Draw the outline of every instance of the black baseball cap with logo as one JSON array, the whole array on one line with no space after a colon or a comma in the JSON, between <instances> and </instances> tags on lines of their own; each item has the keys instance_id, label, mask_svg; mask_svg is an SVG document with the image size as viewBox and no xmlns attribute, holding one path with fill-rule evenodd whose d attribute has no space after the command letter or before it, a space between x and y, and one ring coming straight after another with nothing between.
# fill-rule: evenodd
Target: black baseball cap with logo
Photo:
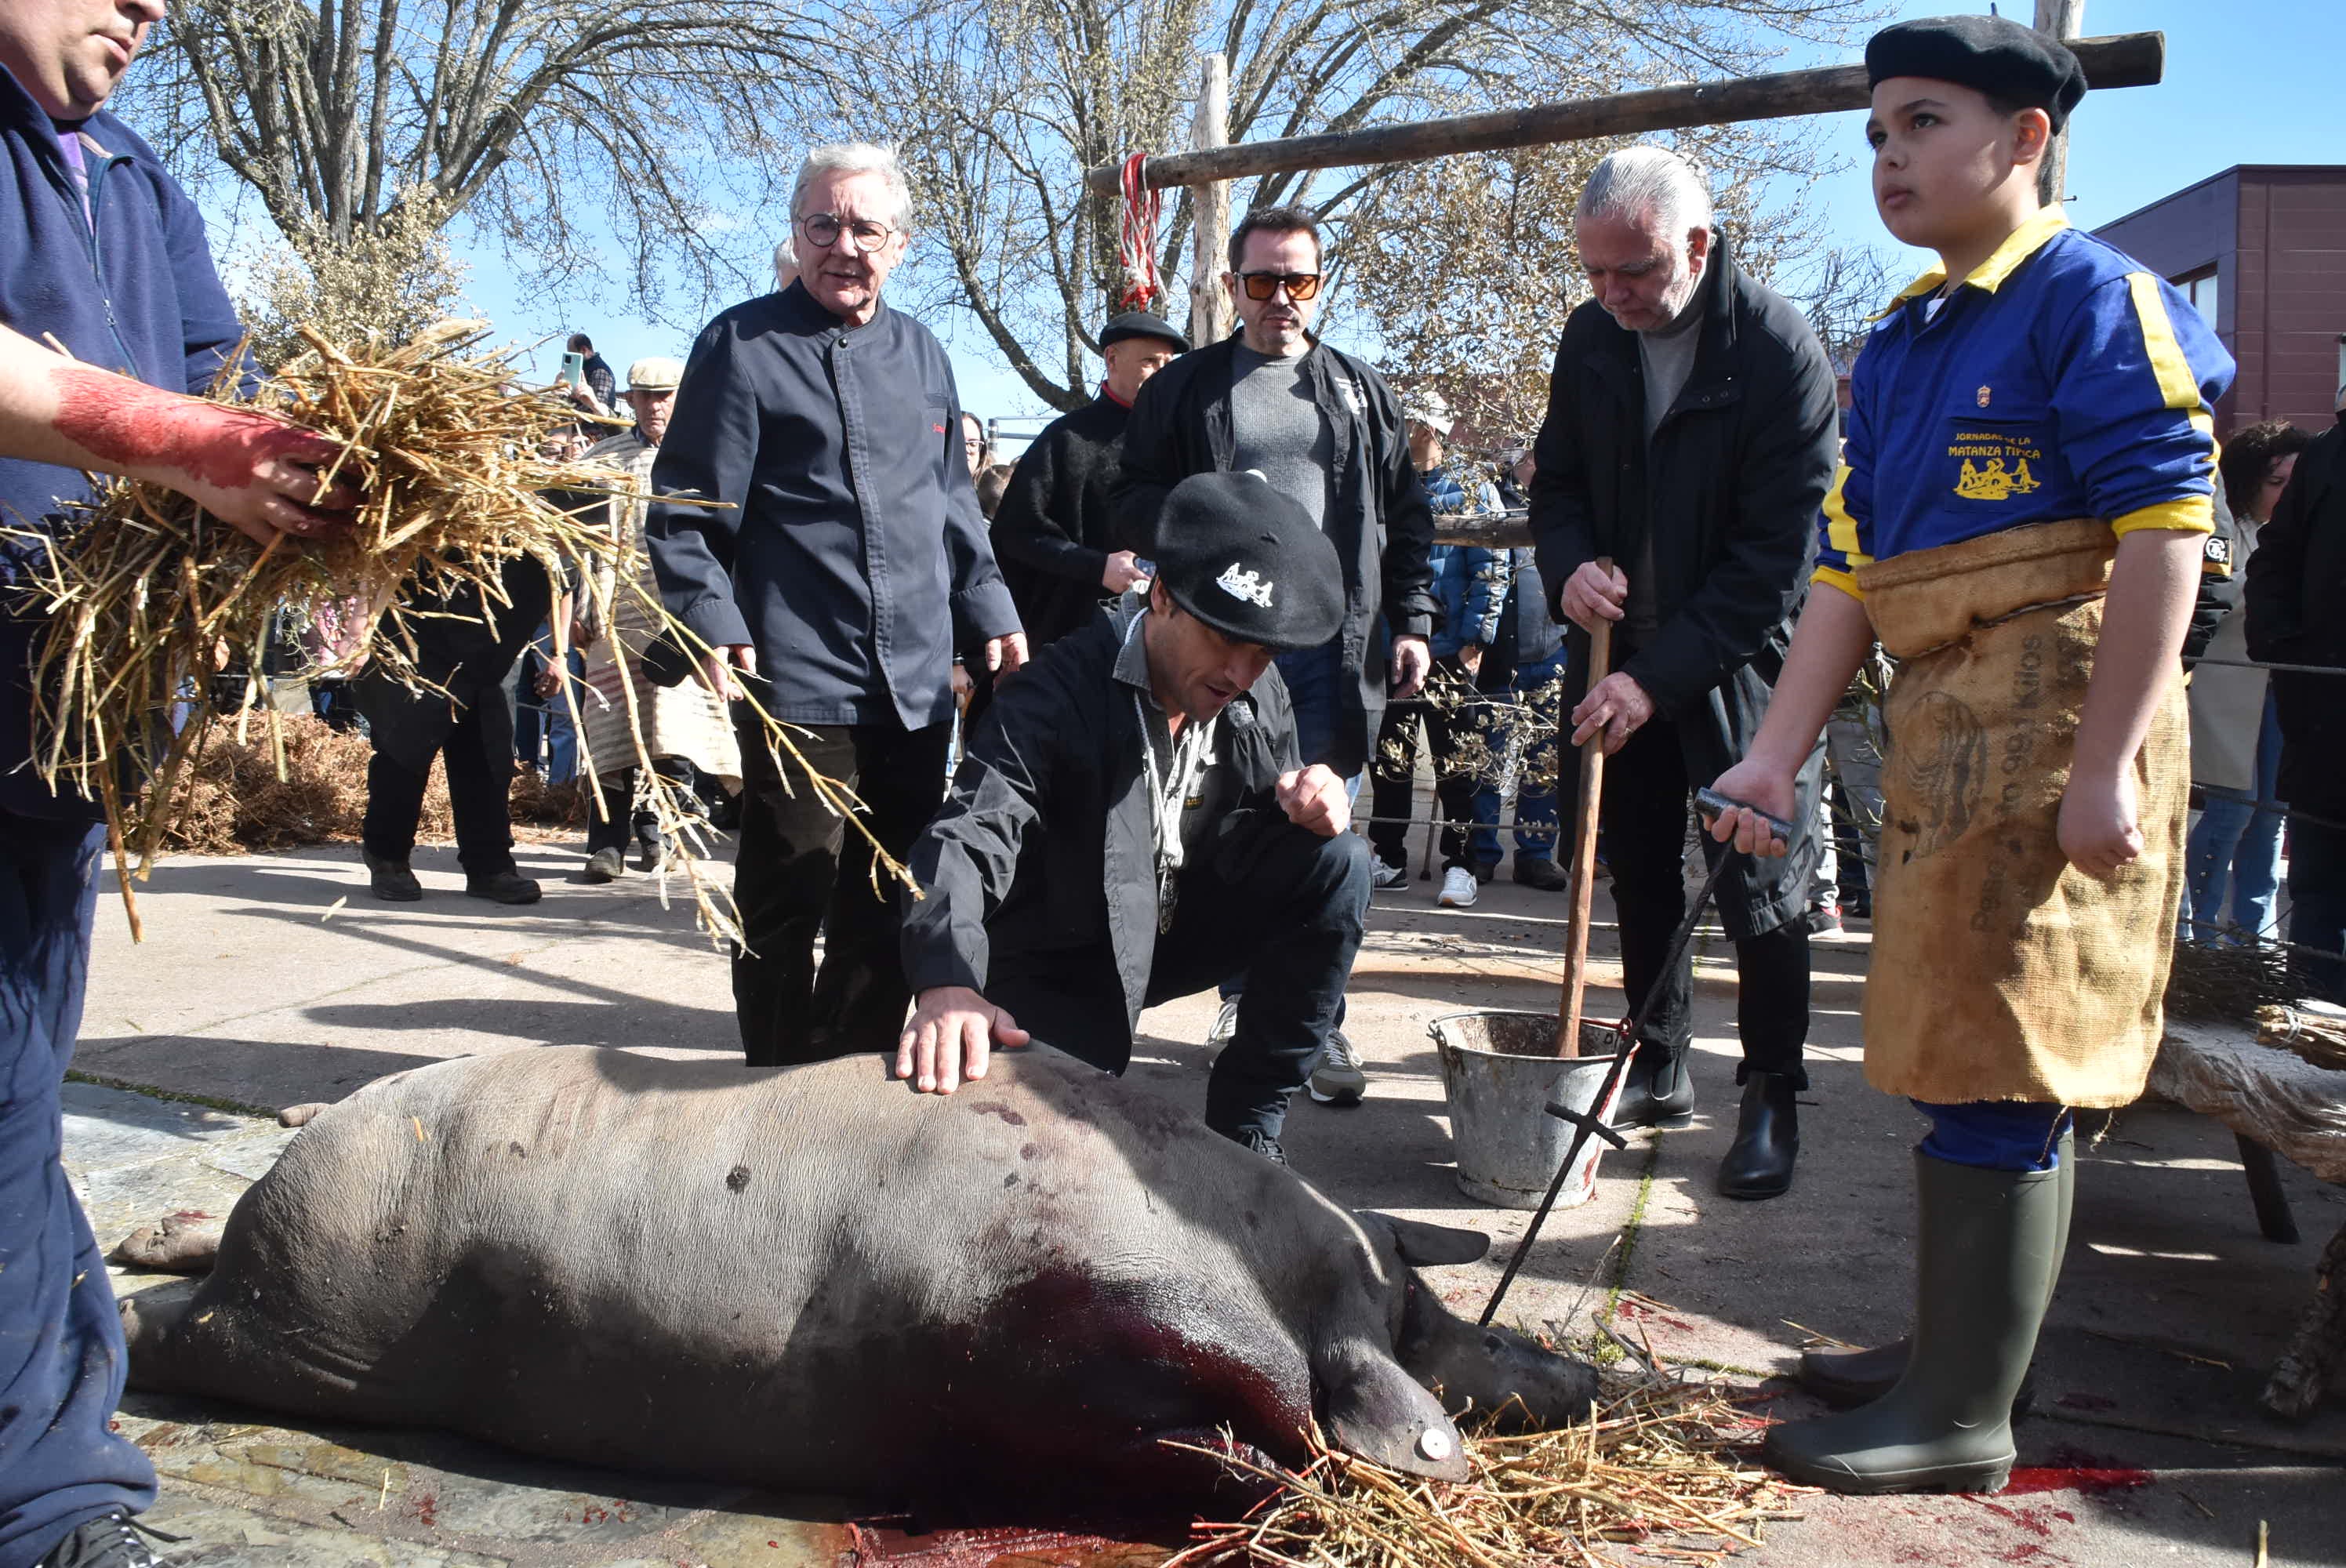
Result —
<instances>
[{"instance_id":1,"label":"black baseball cap with logo","mask_svg":"<svg viewBox=\"0 0 2346 1568\"><path fill-rule=\"evenodd\" d=\"M1176 605L1227 636L1282 651L1319 647L1336 636L1346 609L1341 568L1336 551L1299 504L1252 471L1194 474L1168 492L1157 529L1156 571Z\"/></svg>"}]
</instances>

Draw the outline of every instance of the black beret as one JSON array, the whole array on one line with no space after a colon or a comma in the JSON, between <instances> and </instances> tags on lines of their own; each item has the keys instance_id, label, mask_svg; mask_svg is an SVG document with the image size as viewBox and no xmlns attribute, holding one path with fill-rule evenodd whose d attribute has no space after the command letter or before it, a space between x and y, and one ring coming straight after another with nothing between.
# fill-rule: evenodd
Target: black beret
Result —
<instances>
[{"instance_id":1,"label":"black beret","mask_svg":"<svg viewBox=\"0 0 2346 1568\"><path fill-rule=\"evenodd\" d=\"M1336 551L1297 501L1272 487L1257 472L1197 473L1182 481L1168 493L1158 524L1157 571L1173 601L1187 612L1231 638L1286 651L1326 645L1340 630L1346 608L1342 573Z\"/></svg>"},{"instance_id":2,"label":"black beret","mask_svg":"<svg viewBox=\"0 0 2346 1568\"><path fill-rule=\"evenodd\" d=\"M1185 335L1164 319L1146 311L1131 311L1111 317L1104 326L1099 336L1099 345L1103 349L1115 342L1135 338L1153 338L1169 341L1178 352L1187 353L1190 346Z\"/></svg>"},{"instance_id":3,"label":"black beret","mask_svg":"<svg viewBox=\"0 0 2346 1568\"><path fill-rule=\"evenodd\" d=\"M1953 82L2005 102L2044 108L2058 131L2086 91L2086 80L2076 56L2060 41L2011 19L1992 15L1964 15L1906 21L1872 36L1864 52L1870 87L1892 77L1917 77Z\"/></svg>"}]
</instances>

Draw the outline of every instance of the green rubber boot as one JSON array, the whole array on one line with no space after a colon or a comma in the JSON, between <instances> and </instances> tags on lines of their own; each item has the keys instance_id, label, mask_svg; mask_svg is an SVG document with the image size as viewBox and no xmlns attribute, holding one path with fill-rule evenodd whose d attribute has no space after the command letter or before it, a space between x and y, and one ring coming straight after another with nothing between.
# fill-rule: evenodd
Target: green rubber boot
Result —
<instances>
[{"instance_id":1,"label":"green rubber boot","mask_svg":"<svg viewBox=\"0 0 2346 1568\"><path fill-rule=\"evenodd\" d=\"M2026 1372L2058 1268L2056 1247L2062 1182L2058 1172L2002 1172L1954 1165L1916 1153L1919 1207L1916 1329L1906 1371L1887 1396L1860 1410L1771 1428L1762 1451L1767 1462L1797 1481L1850 1493L2001 1491L2015 1458L2010 1422L2014 1400Z\"/></svg>"},{"instance_id":2,"label":"green rubber boot","mask_svg":"<svg viewBox=\"0 0 2346 1568\"><path fill-rule=\"evenodd\" d=\"M1904 1373L1912 1341L1902 1338L1871 1349L1837 1350L1811 1349L1801 1352L1796 1376L1804 1390L1837 1409L1852 1409L1885 1397ZM2057 1170L2060 1179L2055 1240L2055 1281L2066 1252L2075 1197L2074 1131L2066 1129L2057 1143ZM2035 1392L2033 1371L2014 1398L2014 1418L2028 1416L2034 1406Z\"/></svg>"}]
</instances>

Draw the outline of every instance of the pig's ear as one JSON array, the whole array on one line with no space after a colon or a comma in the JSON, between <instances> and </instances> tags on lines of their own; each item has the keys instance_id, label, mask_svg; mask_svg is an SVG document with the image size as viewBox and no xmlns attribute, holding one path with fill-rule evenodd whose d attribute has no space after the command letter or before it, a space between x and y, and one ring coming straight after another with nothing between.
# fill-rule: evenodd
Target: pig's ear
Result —
<instances>
[{"instance_id":1,"label":"pig's ear","mask_svg":"<svg viewBox=\"0 0 2346 1568\"><path fill-rule=\"evenodd\" d=\"M1316 1369L1325 1393L1329 1433L1338 1447L1393 1471L1451 1481L1465 1481L1470 1473L1460 1434L1433 1395L1407 1374L1391 1356L1355 1342L1331 1349Z\"/></svg>"},{"instance_id":2,"label":"pig's ear","mask_svg":"<svg viewBox=\"0 0 2346 1568\"><path fill-rule=\"evenodd\" d=\"M1488 1251L1491 1238L1482 1232L1413 1221L1372 1211L1356 1211L1356 1216L1362 1223L1383 1228L1392 1237L1402 1262L1415 1267L1461 1264L1479 1261Z\"/></svg>"}]
</instances>

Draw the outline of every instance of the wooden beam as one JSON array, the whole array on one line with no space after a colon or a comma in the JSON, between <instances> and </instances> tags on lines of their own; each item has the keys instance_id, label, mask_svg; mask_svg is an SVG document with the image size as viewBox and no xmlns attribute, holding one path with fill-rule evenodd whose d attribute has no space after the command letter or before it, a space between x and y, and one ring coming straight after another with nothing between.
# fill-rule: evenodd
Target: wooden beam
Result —
<instances>
[{"instance_id":1,"label":"wooden beam","mask_svg":"<svg viewBox=\"0 0 2346 1568\"><path fill-rule=\"evenodd\" d=\"M1190 342L1197 348L1217 341L1229 332L1232 306L1221 281L1230 223L1230 199L1228 182L1215 180L1199 183L1193 189L1193 245L1190 288ZM1193 151L1228 147L1228 58L1218 52L1202 56L1198 100L1192 133Z\"/></svg>"},{"instance_id":2,"label":"wooden beam","mask_svg":"<svg viewBox=\"0 0 2346 1568\"><path fill-rule=\"evenodd\" d=\"M2036 30L2068 43L2074 48L2084 20L2085 0L2035 0L2034 25ZM2040 171L2040 200L2047 205L2063 206L2066 196L2066 167L2072 132L2065 129L2051 138Z\"/></svg>"},{"instance_id":3,"label":"wooden beam","mask_svg":"<svg viewBox=\"0 0 2346 1568\"><path fill-rule=\"evenodd\" d=\"M1158 188L1242 178L1274 173L1420 160L1442 156L1712 125L1863 109L1870 102L1865 67L1861 64L1646 90L1339 133L1279 139L1150 158L1143 167L1144 185ZM2071 45L2095 89L2156 85L2164 76L2164 34L2147 32L2075 40ZM1086 178L1094 189L1111 196L1118 190L1117 165L1090 169Z\"/></svg>"}]
</instances>

